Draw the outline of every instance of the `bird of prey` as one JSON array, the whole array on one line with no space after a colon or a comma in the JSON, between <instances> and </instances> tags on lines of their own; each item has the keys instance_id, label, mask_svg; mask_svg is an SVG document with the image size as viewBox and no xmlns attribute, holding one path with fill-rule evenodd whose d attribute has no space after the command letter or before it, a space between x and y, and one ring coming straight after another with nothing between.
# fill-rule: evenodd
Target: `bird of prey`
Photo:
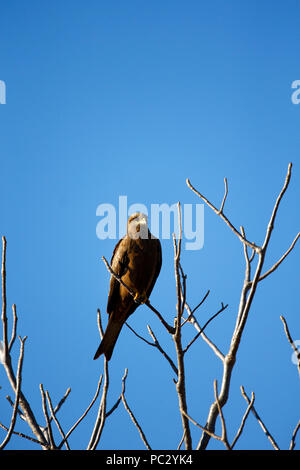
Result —
<instances>
[{"instance_id":1,"label":"bird of prey","mask_svg":"<svg viewBox=\"0 0 300 470\"><path fill-rule=\"evenodd\" d=\"M129 217L127 224L127 233L117 244L114 249L111 264L112 269L122 280L125 284L135 292L134 298L123 285L113 276L111 276L107 307L107 312L109 316L107 327L101 342L95 354L94 359L97 359L103 352L107 360L110 360L114 347L123 325L131 314L136 310L139 305L147 301L151 293L161 269L162 260L161 245L159 239L153 236L148 229L148 224L147 215L140 213L135 213Z\"/></svg>"}]
</instances>

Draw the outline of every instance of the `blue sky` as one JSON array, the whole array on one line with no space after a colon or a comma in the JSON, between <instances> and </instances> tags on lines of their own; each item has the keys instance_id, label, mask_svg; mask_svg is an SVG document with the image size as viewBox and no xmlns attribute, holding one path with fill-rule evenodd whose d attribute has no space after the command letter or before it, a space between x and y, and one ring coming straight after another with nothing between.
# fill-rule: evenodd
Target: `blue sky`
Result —
<instances>
[{"instance_id":1,"label":"blue sky","mask_svg":"<svg viewBox=\"0 0 300 470\"><path fill-rule=\"evenodd\" d=\"M281 205L266 261L267 269L284 253L299 230L299 138L300 106L291 102L291 83L299 78L299 2L243 1L125 1L12 1L1 4L0 29L0 79L6 83L6 105L0 105L0 148L1 170L0 203L0 233L7 237L7 284L9 305L17 303L19 335L28 335L25 353L23 389L42 423L39 382L49 391L55 404L69 386L73 389L59 416L66 431L87 406L94 393L103 362L91 360L99 342L95 311L100 307L105 318L109 276L100 256L110 258L116 240L98 240L96 208L103 203L118 204L119 195L127 195L128 204L195 204L200 202L185 185L186 178L218 205L222 200L224 188L223 177L227 177L230 188L225 210L237 227L244 225L249 238L261 244L275 199L283 184L289 161L293 162L292 182ZM233 438L246 406L239 392L240 385L256 393L256 407L281 447L286 449L299 416L299 381L279 316L285 315L294 339L300 338L297 295L299 282L299 246L273 275L259 285L233 374L230 400L223 411ZM109 407L120 393L123 372L128 367L127 398L154 449L175 449L182 438L172 371L160 356L124 328L110 364ZM222 302L230 304L228 310L211 324L207 333L225 353L231 338L243 280L244 264L242 245L218 217L205 207L205 240L202 250L182 252L182 265L188 276L188 300L193 307L210 288L210 297L197 316L203 324ZM199 340L187 357L187 396L189 413L204 425L213 396L213 379L221 380L221 366L207 345ZM163 239L163 269L150 299L171 324L175 313L176 298L172 241ZM122 406L108 421L98 449L138 449L144 446ZM159 322L146 307L140 307L130 321L131 326L146 336L148 323L174 358L174 349ZM237 449L267 449L271 446L251 415ZM86 446L96 413L96 408L69 441L76 450ZM5 396L10 390L1 374L1 421L7 423L11 414ZM12 449L34 448L26 441L17 438L10 443ZM199 441L199 430L192 428L194 445ZM193 328L187 325L186 339L193 337ZM210 449L224 448L217 442L210 442Z\"/></svg>"}]
</instances>

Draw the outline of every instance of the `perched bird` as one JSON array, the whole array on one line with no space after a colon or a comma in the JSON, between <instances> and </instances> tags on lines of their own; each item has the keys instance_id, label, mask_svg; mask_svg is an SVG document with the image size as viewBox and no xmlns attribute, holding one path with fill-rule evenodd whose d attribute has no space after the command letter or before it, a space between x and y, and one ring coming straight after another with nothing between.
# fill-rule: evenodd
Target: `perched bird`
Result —
<instances>
[{"instance_id":1,"label":"perched bird","mask_svg":"<svg viewBox=\"0 0 300 470\"><path fill-rule=\"evenodd\" d=\"M110 360L114 347L123 325L131 314L136 310L139 305L147 301L151 293L161 269L162 260L161 245L159 239L153 236L150 232L148 226L148 220L146 215L141 213L135 213L129 217L127 224L127 233L117 244L114 249L111 264L112 269L122 280L125 284L135 292L134 298L123 285L113 276L111 276L107 307L107 312L109 316L107 327L100 345L95 354L94 359L97 359L103 352L107 360Z\"/></svg>"}]
</instances>

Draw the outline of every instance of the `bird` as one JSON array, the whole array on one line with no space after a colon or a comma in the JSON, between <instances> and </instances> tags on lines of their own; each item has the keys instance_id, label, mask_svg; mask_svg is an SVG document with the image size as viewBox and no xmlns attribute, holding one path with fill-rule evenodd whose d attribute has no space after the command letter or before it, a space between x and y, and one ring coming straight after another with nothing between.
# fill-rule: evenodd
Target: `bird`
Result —
<instances>
[{"instance_id":1,"label":"bird","mask_svg":"<svg viewBox=\"0 0 300 470\"><path fill-rule=\"evenodd\" d=\"M107 305L107 312L109 317L106 329L101 342L94 356L95 360L103 353L107 360L110 360L118 337L124 324L132 313L142 304L147 302L153 289L160 272L162 264L162 253L160 240L151 233L148 227L148 218L146 214L136 212L129 217L127 223L127 232L125 236L119 240L114 249L111 261L111 268L135 294L134 296L112 275L110 279L109 291Z\"/></svg>"}]
</instances>

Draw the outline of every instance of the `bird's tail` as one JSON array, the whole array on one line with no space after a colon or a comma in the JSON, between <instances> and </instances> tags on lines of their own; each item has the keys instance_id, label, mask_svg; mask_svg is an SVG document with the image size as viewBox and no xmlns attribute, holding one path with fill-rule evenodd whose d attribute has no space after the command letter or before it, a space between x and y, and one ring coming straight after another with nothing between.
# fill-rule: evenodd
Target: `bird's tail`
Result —
<instances>
[{"instance_id":1,"label":"bird's tail","mask_svg":"<svg viewBox=\"0 0 300 470\"><path fill-rule=\"evenodd\" d=\"M94 356L94 360L98 358L103 352L105 356L108 361L109 361L112 355L113 350L123 325L123 323L118 322L114 320L110 317L105 333L101 342Z\"/></svg>"}]
</instances>

